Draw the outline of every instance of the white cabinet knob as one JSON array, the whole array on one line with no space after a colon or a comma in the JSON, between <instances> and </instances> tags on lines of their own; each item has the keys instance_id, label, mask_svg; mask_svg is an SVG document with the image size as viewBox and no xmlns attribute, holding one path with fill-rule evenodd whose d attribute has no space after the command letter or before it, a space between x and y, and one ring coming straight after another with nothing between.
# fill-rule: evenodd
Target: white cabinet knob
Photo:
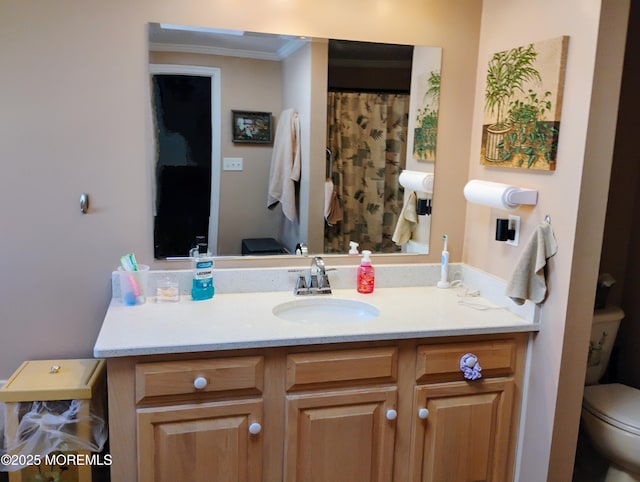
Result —
<instances>
[{"instance_id":1,"label":"white cabinet knob","mask_svg":"<svg viewBox=\"0 0 640 482\"><path fill-rule=\"evenodd\" d=\"M393 409L388 409L386 412L386 419L392 421L390 420L395 420L397 417L397 411Z\"/></svg>"},{"instance_id":2,"label":"white cabinet knob","mask_svg":"<svg viewBox=\"0 0 640 482\"><path fill-rule=\"evenodd\" d=\"M206 378L202 377L196 377L194 381L194 387L199 390L203 389L207 386L208 382Z\"/></svg>"},{"instance_id":3,"label":"white cabinet knob","mask_svg":"<svg viewBox=\"0 0 640 482\"><path fill-rule=\"evenodd\" d=\"M418 411L418 416L419 418L424 420L425 419L429 416L429 410L426 408L420 408Z\"/></svg>"},{"instance_id":4,"label":"white cabinet knob","mask_svg":"<svg viewBox=\"0 0 640 482\"><path fill-rule=\"evenodd\" d=\"M261 431L261 424L256 422L250 424L249 429L250 434L255 435L259 434Z\"/></svg>"}]
</instances>

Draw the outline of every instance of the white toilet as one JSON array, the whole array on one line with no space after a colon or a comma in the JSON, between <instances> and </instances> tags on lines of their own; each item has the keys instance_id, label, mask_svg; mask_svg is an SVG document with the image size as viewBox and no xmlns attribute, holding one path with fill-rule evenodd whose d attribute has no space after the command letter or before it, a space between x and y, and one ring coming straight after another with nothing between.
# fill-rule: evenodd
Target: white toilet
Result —
<instances>
[{"instance_id":1,"label":"white toilet","mask_svg":"<svg viewBox=\"0 0 640 482\"><path fill-rule=\"evenodd\" d=\"M620 308L608 307L594 313L582 409L582 424L595 448L610 461L610 463L605 482L640 482L640 390L617 383L605 384L597 384L607 367L617 332L624 313Z\"/></svg>"}]
</instances>

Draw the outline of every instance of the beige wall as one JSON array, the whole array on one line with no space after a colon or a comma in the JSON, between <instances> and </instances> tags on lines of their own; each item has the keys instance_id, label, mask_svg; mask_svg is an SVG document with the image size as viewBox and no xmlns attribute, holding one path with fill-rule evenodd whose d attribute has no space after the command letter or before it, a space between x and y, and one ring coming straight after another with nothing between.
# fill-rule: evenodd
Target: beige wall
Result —
<instances>
[{"instance_id":1,"label":"beige wall","mask_svg":"<svg viewBox=\"0 0 640 482\"><path fill-rule=\"evenodd\" d=\"M605 209L587 197L605 198L613 124L602 124L616 107L601 101L592 91L600 15L600 0L544 0L534 3L523 0L428 0L376 1L362 0L313 2L270 0L250 0L239 7L224 0L205 2L176 0L21 2L0 1L0 71L4 74L0 91L3 176L0 180L0 323L0 378L7 378L23 359L54 357L89 356L110 297L109 274L121 254L134 251L141 262L152 262L151 188L145 139L148 134L145 106L147 53L145 22L155 21L360 40L435 45L443 48L441 105L432 237L449 234L451 261L464 261L506 279L521 250L492 242L496 212L475 205L467 208L461 192L468 177L511 182L540 190L540 203L534 208L521 210L524 240L546 213L551 216L560 248L550 270L551 297L542 310L542 329L534 345L531 392L526 404L526 429L521 480L544 480L549 462L549 480L569 480L586 352L586 327L590 314ZM480 167L478 161L482 107L483 65L493 51L560 35L571 36L557 171L551 174L508 171ZM598 60L612 62L603 78L594 79L603 92L616 99L617 56L607 55ZM81 192L89 192L93 204L89 215L81 215L77 203ZM604 37L614 45L624 28L616 24ZM603 0L615 15L629 0ZM438 262L437 248L425 259ZM583 261L593 259L595 268Z\"/></svg>"},{"instance_id":2,"label":"beige wall","mask_svg":"<svg viewBox=\"0 0 640 482\"><path fill-rule=\"evenodd\" d=\"M484 0L477 84L479 93L484 89L485 64L492 53L516 46L565 35L570 36L563 105L557 168L553 173L528 172L484 167L479 165L483 96L476 97L470 161L469 177L514 184L539 190L538 206L520 208L516 214L522 216L521 244L517 249L494 241L495 219L506 212L470 204L467 209L463 261L503 278L508 278L526 242L546 215L550 216L558 244L558 254L551 260L548 278L550 294L541 311L541 329L533 344L529 394L525 408L525 427L519 480L570 480L571 476L585 369L586 355L604 220L616 116L628 2L605 0L602 15L600 0L543 0L535 3L524 1Z\"/></svg>"},{"instance_id":3,"label":"beige wall","mask_svg":"<svg viewBox=\"0 0 640 482\"><path fill-rule=\"evenodd\" d=\"M240 7L225 0L199 1L152 0L103 2L71 0L48 2L0 0L0 70L2 74L0 125L3 141L0 145L3 173L0 177L0 286L0 319L3 329L0 339L0 379L9 377L23 359L89 356L110 298L110 273L123 253L135 252L140 262L154 264L152 250L151 172L147 163L147 53L146 22L155 21L360 40L436 45L444 47L440 151L442 170L435 175L451 189L441 195L442 216L434 215L434 233L449 232L452 262L461 259L464 203L459 194L465 180L473 94L473 78L481 5L475 0L410 0L372 3L367 0L308 2L283 2L279 0L249 0ZM79 196L83 191L90 194L92 206L89 215L79 213ZM163 263L170 268L181 264Z\"/></svg>"},{"instance_id":4,"label":"beige wall","mask_svg":"<svg viewBox=\"0 0 640 482\"><path fill-rule=\"evenodd\" d=\"M298 222L294 223L284 218L279 237L292 253L299 242L307 243L310 253L322 252L323 244L323 204L310 201L323 198L323 193L318 191L324 180L325 151L326 143L326 85L328 56L327 41L318 39L295 51L282 62L283 76L282 93L284 106L295 109L299 113L301 154L301 171L299 187ZM317 187L312 180L319 181ZM321 123L317 123L318 117L322 119Z\"/></svg>"},{"instance_id":5,"label":"beige wall","mask_svg":"<svg viewBox=\"0 0 640 482\"><path fill-rule=\"evenodd\" d=\"M190 54L174 52L150 52L149 62L155 64L169 64L217 67L221 69L221 157L243 157L243 168L241 172L223 170L220 174L218 249L217 253L223 255L241 255L241 240L245 238L268 237L278 238L278 229L282 215L280 210L270 210L266 208L267 188L272 149L271 145L232 143L230 111L235 110L270 112L274 114L274 128L282 108L282 78L280 62L212 55Z\"/></svg>"},{"instance_id":6,"label":"beige wall","mask_svg":"<svg viewBox=\"0 0 640 482\"><path fill-rule=\"evenodd\" d=\"M243 157L243 172L224 171L220 172L220 195L218 231L218 254L241 254L241 239L246 238L269 237L277 238L277 231L274 227L283 215L280 211L266 209L267 183L271 160L271 146L256 144L234 144L232 140L230 110L239 110L273 112L274 127L283 109L280 90L281 80L281 67L278 62L243 59L234 59L230 65L221 64L222 122L222 157Z\"/></svg>"}]
</instances>

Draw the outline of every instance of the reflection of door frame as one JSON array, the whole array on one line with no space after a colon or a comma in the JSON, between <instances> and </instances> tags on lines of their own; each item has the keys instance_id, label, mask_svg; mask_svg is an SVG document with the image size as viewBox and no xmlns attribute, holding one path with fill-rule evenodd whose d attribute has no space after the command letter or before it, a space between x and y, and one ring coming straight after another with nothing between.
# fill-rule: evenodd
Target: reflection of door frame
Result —
<instances>
[{"instance_id":1,"label":"reflection of door frame","mask_svg":"<svg viewBox=\"0 0 640 482\"><path fill-rule=\"evenodd\" d=\"M210 209L208 236L208 244L210 252L217 254L219 209L220 178L221 164L221 92L220 88L221 82L221 68L184 65L164 64L149 64L149 75L182 75L210 77L211 81L211 117L212 134L211 171L211 186ZM153 172L155 166L155 162L151 162ZM154 152L153 146L148 152ZM152 173L152 180L156 177Z\"/></svg>"}]
</instances>

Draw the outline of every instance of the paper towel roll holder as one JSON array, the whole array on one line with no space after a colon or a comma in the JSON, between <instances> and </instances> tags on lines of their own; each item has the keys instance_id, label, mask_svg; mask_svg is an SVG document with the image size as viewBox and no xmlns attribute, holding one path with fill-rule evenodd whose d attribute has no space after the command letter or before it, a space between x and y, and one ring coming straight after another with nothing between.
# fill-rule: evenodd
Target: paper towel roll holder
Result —
<instances>
[{"instance_id":1,"label":"paper towel roll holder","mask_svg":"<svg viewBox=\"0 0 640 482\"><path fill-rule=\"evenodd\" d=\"M538 191L534 189L521 188L516 186L488 181L471 180L465 185L464 192L465 197L471 202L475 202L479 204L488 204L482 201L477 201L470 198L470 192L475 188L476 184L483 184L503 190L505 192L499 193L500 198L499 200L502 204L503 209L515 209L522 205L537 205Z\"/></svg>"},{"instance_id":2,"label":"paper towel roll holder","mask_svg":"<svg viewBox=\"0 0 640 482\"><path fill-rule=\"evenodd\" d=\"M511 191L507 192L505 202L513 207L517 207L519 205L536 205L537 203L538 191L533 189L518 188Z\"/></svg>"}]
</instances>

